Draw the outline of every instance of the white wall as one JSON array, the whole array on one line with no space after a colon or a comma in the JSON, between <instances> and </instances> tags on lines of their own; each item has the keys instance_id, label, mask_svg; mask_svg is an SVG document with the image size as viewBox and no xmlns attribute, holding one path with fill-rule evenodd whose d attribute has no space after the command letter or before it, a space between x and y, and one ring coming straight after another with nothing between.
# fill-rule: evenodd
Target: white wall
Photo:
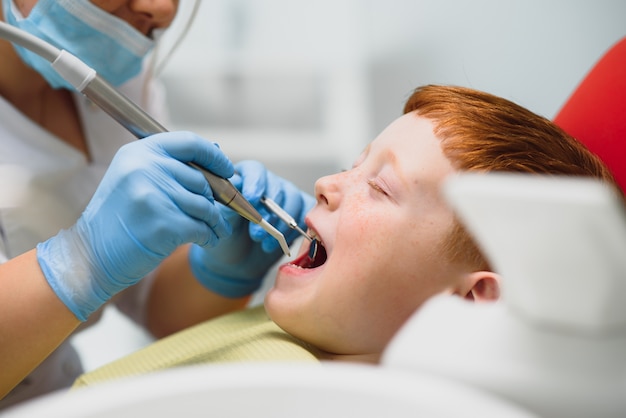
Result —
<instances>
[{"instance_id":1,"label":"white wall","mask_svg":"<svg viewBox=\"0 0 626 418\"><path fill-rule=\"evenodd\" d=\"M367 67L363 56L362 3L357 0L318 0L314 2L278 0L212 0L202 2L199 13L186 39L165 68L163 75L168 87L174 127L194 130L219 142L223 150L234 160L253 158L258 159L312 193L313 182L320 176L349 165L370 137Z\"/></svg>"},{"instance_id":2,"label":"white wall","mask_svg":"<svg viewBox=\"0 0 626 418\"><path fill-rule=\"evenodd\" d=\"M193 129L218 141L233 159L256 158L309 191L318 176L350 165L362 147L398 115L409 92L418 85L430 83L456 84L477 88L509 98L547 117L553 117L568 96L593 63L611 44L626 34L626 2L621 0L318 0L203 0L197 18L188 36L167 65L163 75L170 90L174 128Z\"/></svg>"},{"instance_id":3,"label":"white wall","mask_svg":"<svg viewBox=\"0 0 626 418\"><path fill-rule=\"evenodd\" d=\"M369 46L370 79L374 94L374 111L378 127L396 116L408 89L420 84L429 83L457 84L484 90L515 101L544 116L552 118L587 71L608 47L626 34L626 1L620 0L368 0L368 20L365 25Z\"/></svg>"}]
</instances>

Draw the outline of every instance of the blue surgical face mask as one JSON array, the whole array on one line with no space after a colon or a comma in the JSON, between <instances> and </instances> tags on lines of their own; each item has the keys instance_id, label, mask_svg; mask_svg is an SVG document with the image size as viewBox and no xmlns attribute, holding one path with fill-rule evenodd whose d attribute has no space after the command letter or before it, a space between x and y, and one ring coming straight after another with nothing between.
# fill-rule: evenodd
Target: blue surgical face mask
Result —
<instances>
[{"instance_id":1,"label":"blue surgical face mask","mask_svg":"<svg viewBox=\"0 0 626 418\"><path fill-rule=\"evenodd\" d=\"M143 59L154 45L154 41L145 36L126 22L92 4L89 0L39 0L27 18L23 18L11 0L2 0L4 14L6 22L42 39L61 49L66 50L79 58L92 68L101 76L114 85L119 86L141 72ZM20 46L14 45L22 60L41 74L53 88L74 89L71 85L61 78L46 60Z\"/></svg>"}]
</instances>

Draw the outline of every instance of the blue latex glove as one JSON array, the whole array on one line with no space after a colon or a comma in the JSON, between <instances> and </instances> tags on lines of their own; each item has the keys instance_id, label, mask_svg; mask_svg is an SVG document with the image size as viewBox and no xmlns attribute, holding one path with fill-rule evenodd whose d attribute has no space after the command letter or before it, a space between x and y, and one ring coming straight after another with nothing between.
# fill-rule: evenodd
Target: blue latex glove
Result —
<instances>
[{"instance_id":1,"label":"blue latex glove","mask_svg":"<svg viewBox=\"0 0 626 418\"><path fill-rule=\"evenodd\" d=\"M193 242L201 246L212 246L232 232L215 203L210 186L201 172L183 162L193 162L223 177L230 177L234 172L234 166L215 144L188 132L171 132L157 135L125 145L117 153L89 204L75 225L37 246L37 258L46 278L59 297L80 320L84 320L116 293L134 284L151 271L181 244Z\"/></svg>"},{"instance_id":2,"label":"blue latex glove","mask_svg":"<svg viewBox=\"0 0 626 418\"><path fill-rule=\"evenodd\" d=\"M278 242L258 225L246 220L227 207L220 205L223 216L231 225L233 233L230 237L220 240L219 246L203 248L196 245L192 246L190 253L190 265L195 276L205 287L221 295L232 298L241 297L251 294L261 286L263 277L269 269L282 255ZM272 224L284 234L289 245L300 235L281 221L260 202L262 195L271 198L291 215L295 218L301 228L306 229L304 222L305 215L314 205L313 197L303 192L291 183L270 172L260 163L253 161L245 161L236 165L236 172L231 181L268 222Z\"/></svg>"}]
</instances>

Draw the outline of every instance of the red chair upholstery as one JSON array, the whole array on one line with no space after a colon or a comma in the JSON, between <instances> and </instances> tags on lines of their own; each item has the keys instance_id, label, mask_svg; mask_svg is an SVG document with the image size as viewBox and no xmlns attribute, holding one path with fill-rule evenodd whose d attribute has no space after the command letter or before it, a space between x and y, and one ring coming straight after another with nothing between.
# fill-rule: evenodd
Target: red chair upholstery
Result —
<instances>
[{"instance_id":1,"label":"red chair upholstery","mask_svg":"<svg viewBox=\"0 0 626 418\"><path fill-rule=\"evenodd\" d=\"M590 71L567 101L554 119L555 123L583 143L606 163L622 189L626 192L626 38L623 38L609 49Z\"/></svg>"}]
</instances>

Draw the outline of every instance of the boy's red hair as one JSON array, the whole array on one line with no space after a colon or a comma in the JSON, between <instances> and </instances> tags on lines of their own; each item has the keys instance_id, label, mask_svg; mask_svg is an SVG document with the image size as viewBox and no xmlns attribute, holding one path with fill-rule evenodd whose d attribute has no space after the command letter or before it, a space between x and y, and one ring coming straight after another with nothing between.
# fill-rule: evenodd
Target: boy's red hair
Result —
<instances>
[{"instance_id":1,"label":"boy's red hair","mask_svg":"<svg viewBox=\"0 0 626 418\"><path fill-rule=\"evenodd\" d=\"M587 176L597 178L617 186L609 170L595 154L552 122L508 100L486 93L463 87L426 85L416 89L405 104L404 113L413 112L432 121L435 135L440 139L443 153L451 162L454 168L460 171L490 171ZM489 266L472 239L458 221L444 247L444 253L454 262L467 263L474 269L489 270Z\"/></svg>"}]
</instances>

